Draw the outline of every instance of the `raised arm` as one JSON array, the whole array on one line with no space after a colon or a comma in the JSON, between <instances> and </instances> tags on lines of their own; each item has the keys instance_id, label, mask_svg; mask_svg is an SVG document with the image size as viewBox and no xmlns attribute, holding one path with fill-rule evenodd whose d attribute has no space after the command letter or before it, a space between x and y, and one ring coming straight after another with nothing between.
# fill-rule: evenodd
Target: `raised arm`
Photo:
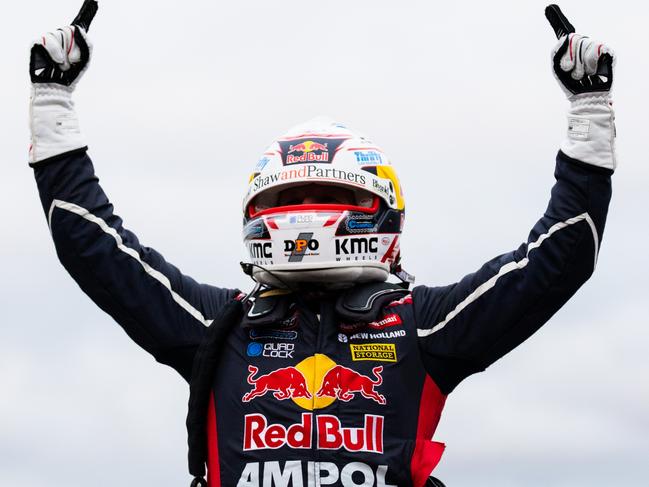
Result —
<instances>
[{"instance_id":1,"label":"raised arm","mask_svg":"<svg viewBox=\"0 0 649 487\"><path fill-rule=\"evenodd\" d=\"M431 375L445 393L449 393L461 380L474 373L481 371L524 341L549 320L591 275L595 268L602 239L611 192L611 176L616 166L614 142L615 138L614 115L609 95L612 73L612 55L605 45L576 34L564 36L553 51L553 69L571 104L568 116L568 134L556 159L555 181L547 211L533 228L526 242L514 251L495 258L454 285L439 288L417 287L412 294L423 358ZM599 78L598 73L607 72L609 79Z\"/></svg>"},{"instance_id":2,"label":"raised arm","mask_svg":"<svg viewBox=\"0 0 649 487\"><path fill-rule=\"evenodd\" d=\"M172 366L186 378L190 376L193 354L211 320L226 302L234 297L237 292L200 284L183 274L153 249L142 246L134 234L123 227L121 218L114 214L112 205L100 186L79 128L72 98L75 86L87 68L91 55L91 47L82 28L70 26L45 35L33 46L30 66L32 85L30 120L32 133L30 164L34 169L41 200L60 261L86 294L121 325L130 337L162 363Z\"/></svg>"}]
</instances>

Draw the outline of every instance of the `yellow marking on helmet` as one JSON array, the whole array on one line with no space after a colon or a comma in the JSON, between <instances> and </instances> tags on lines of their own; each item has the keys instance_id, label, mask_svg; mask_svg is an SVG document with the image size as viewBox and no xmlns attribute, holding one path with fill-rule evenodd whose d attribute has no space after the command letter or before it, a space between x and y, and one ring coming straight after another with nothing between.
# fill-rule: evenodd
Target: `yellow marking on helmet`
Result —
<instances>
[{"instance_id":1,"label":"yellow marking on helmet","mask_svg":"<svg viewBox=\"0 0 649 487\"><path fill-rule=\"evenodd\" d=\"M250 184L254 178L258 176L260 174L257 172L255 172L251 174L249 178L248 184Z\"/></svg>"},{"instance_id":2,"label":"yellow marking on helmet","mask_svg":"<svg viewBox=\"0 0 649 487\"><path fill-rule=\"evenodd\" d=\"M401 186L398 178L396 172L392 166L380 165L382 166L376 166L377 176L381 178L388 179L393 183L395 191L397 202L397 206L396 204L398 210L405 210L405 203Z\"/></svg>"}]
</instances>

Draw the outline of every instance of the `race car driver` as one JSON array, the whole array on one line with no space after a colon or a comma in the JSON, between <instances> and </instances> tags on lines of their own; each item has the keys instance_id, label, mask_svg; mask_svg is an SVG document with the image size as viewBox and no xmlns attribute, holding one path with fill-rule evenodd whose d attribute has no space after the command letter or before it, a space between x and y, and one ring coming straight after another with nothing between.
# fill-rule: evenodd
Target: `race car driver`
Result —
<instances>
[{"instance_id":1,"label":"race car driver","mask_svg":"<svg viewBox=\"0 0 649 487\"><path fill-rule=\"evenodd\" d=\"M243 268L258 283L250 294L195 282L126 230L99 184L78 124L72 96L92 57L86 24L78 23L44 35L32 48L31 145L29 157L59 259L84 292L121 325L127 334L159 362L170 366L192 385L188 418L190 470L197 486L424 486L445 448L432 439L448 394L467 376L481 371L532 335L577 291L595 269L611 193L610 178L616 166L614 117L610 98L612 55L606 46L579 34L564 35L553 51L553 71L570 102L567 135L556 158L555 182L547 210L532 229L525 244L491 260L456 283L440 287L417 286L412 289L386 282L392 273L404 281L413 280L401 267L399 239L404 225L405 203L400 183L387 155L374 143L343 125L323 118L296 127L277 139L264 153L252 173L243 206L244 240L251 259ZM599 76L604 65L608 79Z\"/></svg>"}]
</instances>

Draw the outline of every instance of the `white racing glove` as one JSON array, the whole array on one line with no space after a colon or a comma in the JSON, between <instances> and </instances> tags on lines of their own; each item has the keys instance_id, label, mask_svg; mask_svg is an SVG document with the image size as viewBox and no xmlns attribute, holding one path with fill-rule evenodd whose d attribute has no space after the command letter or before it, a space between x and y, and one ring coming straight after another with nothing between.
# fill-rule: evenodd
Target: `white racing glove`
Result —
<instances>
[{"instance_id":1,"label":"white racing glove","mask_svg":"<svg viewBox=\"0 0 649 487\"><path fill-rule=\"evenodd\" d=\"M31 144L29 154L29 161L32 165L72 151L85 148L86 144L81 134L77 117L72 99L72 94L77 84L87 69L91 57L92 47L87 38L85 33L97 9L96 1L86 0L79 14L72 25L44 35L32 45L30 60L30 75L32 83L32 90L30 102L30 116Z\"/></svg>"},{"instance_id":2,"label":"white racing glove","mask_svg":"<svg viewBox=\"0 0 649 487\"><path fill-rule=\"evenodd\" d=\"M612 87L614 58L612 51L606 45L579 34L571 33L562 37L552 52L553 72L571 104L568 114L568 128L567 137L561 145L561 150L570 157L579 161L612 170L616 169L615 138L615 119L610 92Z\"/></svg>"}]
</instances>

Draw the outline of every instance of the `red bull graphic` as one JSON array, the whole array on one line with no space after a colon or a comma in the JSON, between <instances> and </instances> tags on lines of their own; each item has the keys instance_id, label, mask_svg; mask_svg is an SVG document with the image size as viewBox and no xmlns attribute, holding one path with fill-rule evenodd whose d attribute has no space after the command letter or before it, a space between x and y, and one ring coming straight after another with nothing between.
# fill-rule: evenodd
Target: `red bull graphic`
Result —
<instances>
[{"instance_id":1,"label":"red bull graphic","mask_svg":"<svg viewBox=\"0 0 649 487\"><path fill-rule=\"evenodd\" d=\"M289 146L286 159L286 164L310 162L329 162L329 153L327 143L321 143L310 140L305 141L294 145Z\"/></svg>"},{"instance_id":2,"label":"red bull graphic","mask_svg":"<svg viewBox=\"0 0 649 487\"><path fill-rule=\"evenodd\" d=\"M373 377L367 376L352 369L338 364L325 355L321 354L316 354L303 360L294 366L285 367L269 372L265 375L257 376L258 368L252 365L248 366L249 373L247 381L253 387L250 391L244 394L242 398L243 402L247 402L271 392L274 398L281 401L290 399L303 409L312 410L325 408L337 400L348 402L358 396L371 400L384 406L387 402L385 396L379 393L378 389L383 383L382 373L384 366L377 366L371 369Z\"/></svg>"},{"instance_id":3,"label":"red bull graphic","mask_svg":"<svg viewBox=\"0 0 649 487\"><path fill-rule=\"evenodd\" d=\"M319 397L334 397L343 401L347 402L354 398L356 393L360 393L364 398L373 400L382 405L386 405L386 400L384 396L376 392L375 388L381 385L383 381L381 374L383 366L373 367L372 372L375 378L374 380L369 377L341 365L338 365L327 372L323 380L322 385L316 395Z\"/></svg>"},{"instance_id":4,"label":"red bull graphic","mask_svg":"<svg viewBox=\"0 0 649 487\"><path fill-rule=\"evenodd\" d=\"M290 154L297 152L303 152L324 151L328 151L327 143L322 144L322 143L315 142L310 140L294 145L290 145L288 152Z\"/></svg>"},{"instance_id":5,"label":"red bull graphic","mask_svg":"<svg viewBox=\"0 0 649 487\"><path fill-rule=\"evenodd\" d=\"M315 415L311 413L302 413L300 422L289 426L269 423L265 415L261 414L250 414L245 416L244 423L244 438L243 447L244 451L267 449L277 449L285 446L294 449L312 449L314 445L313 429L316 428L315 443L315 448L320 449L339 450L343 449L350 452L360 452L383 453L383 443L384 417L376 415L364 415L363 427L344 427L336 416L330 415Z\"/></svg>"},{"instance_id":6,"label":"red bull graphic","mask_svg":"<svg viewBox=\"0 0 649 487\"><path fill-rule=\"evenodd\" d=\"M252 385L253 389L242 396L242 402L248 402L257 397L265 395L268 392L273 392L273 396L279 400L283 400L300 397L310 399L312 396L308 389L304 375L299 370L294 367L287 367L275 370L256 378L255 377L258 372L258 368L252 365L248 365L249 374L247 380L248 384Z\"/></svg>"},{"instance_id":7,"label":"red bull graphic","mask_svg":"<svg viewBox=\"0 0 649 487\"><path fill-rule=\"evenodd\" d=\"M288 140L283 140L279 141L280 149L280 154L284 165L298 164L303 163L331 163L339 147L344 141L344 139L321 137L315 134L311 135L304 134L302 137Z\"/></svg>"}]
</instances>

